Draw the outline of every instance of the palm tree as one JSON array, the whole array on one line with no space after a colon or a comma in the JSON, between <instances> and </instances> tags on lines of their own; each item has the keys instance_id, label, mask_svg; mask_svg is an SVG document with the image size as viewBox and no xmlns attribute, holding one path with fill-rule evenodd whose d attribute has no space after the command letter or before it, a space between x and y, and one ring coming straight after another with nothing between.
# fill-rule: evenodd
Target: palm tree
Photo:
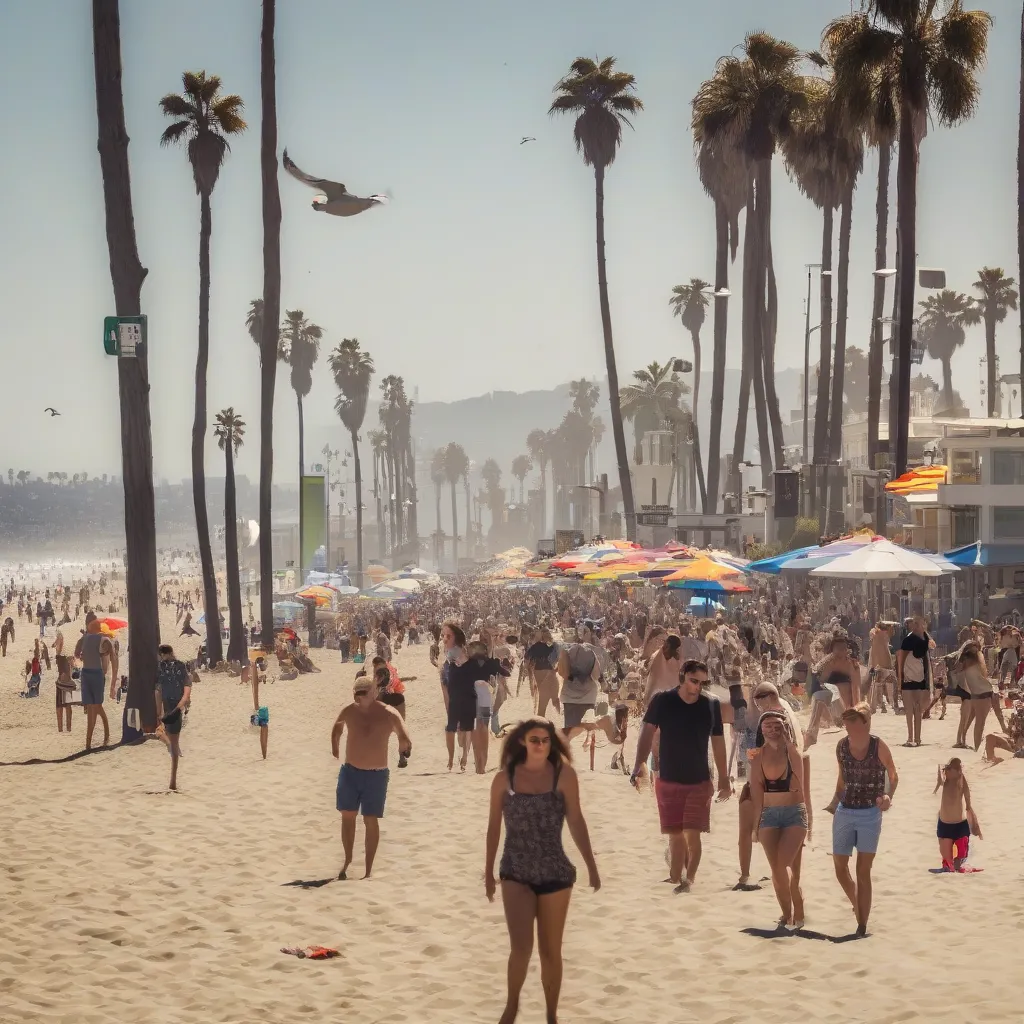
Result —
<instances>
[{"instance_id":1,"label":"palm tree","mask_svg":"<svg viewBox=\"0 0 1024 1024\"><path fill-rule=\"evenodd\" d=\"M125 520L127 609L133 627L128 656L129 688L125 706L139 709L143 730L153 731L156 721L153 681L157 673L157 649L160 641L151 423L149 397L148 361L144 351L133 359L118 359L118 386L121 415L121 451ZM147 273L139 258L134 224L127 134L122 87L122 62L118 0L92 0L93 41L99 159L102 178L108 257L117 316L141 314L141 289ZM24 484L29 474L18 473L18 479Z\"/></svg>"},{"instance_id":2,"label":"palm tree","mask_svg":"<svg viewBox=\"0 0 1024 1024\"><path fill-rule=\"evenodd\" d=\"M525 479L532 468L533 464L529 456L525 454L520 454L513 459L511 467L511 474L519 483L519 500L520 504L524 504L524 485Z\"/></svg>"},{"instance_id":3,"label":"palm tree","mask_svg":"<svg viewBox=\"0 0 1024 1024\"><path fill-rule=\"evenodd\" d=\"M893 146L896 136L892 114L900 106L895 82L872 67L860 64L860 73L864 78L855 91L861 99L857 109L849 109L848 94L835 87L833 78L832 100L842 108L846 120L864 130L867 143L878 150L878 164L876 194L876 225L875 270L886 268L889 212L889 192ZM879 424L884 356L883 347L883 320L886 278L876 273L874 277L871 330L868 352L868 447L869 467L874 467L876 454L879 450ZM856 37L872 27L872 19L865 11L836 19L827 26L822 37L822 46L829 65L833 67L842 49L857 46ZM856 68L848 67L847 74L856 74Z\"/></svg>"},{"instance_id":4,"label":"palm tree","mask_svg":"<svg viewBox=\"0 0 1024 1024\"><path fill-rule=\"evenodd\" d=\"M701 456L698 417L698 406L701 366L701 355L700 332L705 320L709 299L706 293L710 287L709 283L699 278L691 278L689 284L674 286L669 302L675 316L679 316L682 324L690 333L694 355L693 369L694 377L692 408L693 434L693 457L700 492L702 512L709 514L708 498Z\"/></svg>"},{"instance_id":5,"label":"palm tree","mask_svg":"<svg viewBox=\"0 0 1024 1024\"><path fill-rule=\"evenodd\" d=\"M362 483L359 450L359 434L365 417L370 385L374 370L372 355L360 349L359 340L354 339L343 339L329 357L329 366L338 390L335 406L336 412L349 433L352 447L356 493L356 526L357 572L360 587L362 582L363 560L362 533Z\"/></svg>"},{"instance_id":6,"label":"palm tree","mask_svg":"<svg viewBox=\"0 0 1024 1024\"><path fill-rule=\"evenodd\" d=\"M743 149L735 126L728 132L720 129L714 102L715 91L713 81L703 83L692 103L692 128L699 176L704 189L714 202L716 234L715 308L712 374L712 386L707 481L710 512L717 513L719 490L722 415L724 396L728 325L729 259L735 260L739 237L738 217L749 197L749 160ZM746 410L749 401L749 375L741 373L741 399L745 432ZM704 130L706 115L712 128L710 133ZM713 102L703 102L706 96Z\"/></svg>"},{"instance_id":7,"label":"palm tree","mask_svg":"<svg viewBox=\"0 0 1024 1024\"><path fill-rule=\"evenodd\" d=\"M635 458L639 461L641 441L645 432L669 428L673 411L678 409L682 396L687 393L688 387L672 369L670 364L661 365L655 361L642 370L634 371L634 382L622 389L619 396L623 417L633 422L635 441Z\"/></svg>"},{"instance_id":8,"label":"palm tree","mask_svg":"<svg viewBox=\"0 0 1024 1024\"><path fill-rule=\"evenodd\" d=\"M458 524L456 490L459 480L465 478L468 482L468 476L470 465L468 457L462 446L454 442L450 442L444 450L443 462L445 477L450 486L451 494L452 527L453 549L453 573L457 574L459 566L458 549ZM467 534L468 532L468 511L467 513Z\"/></svg>"},{"instance_id":9,"label":"palm tree","mask_svg":"<svg viewBox=\"0 0 1024 1024\"><path fill-rule=\"evenodd\" d=\"M192 437L192 463L193 493L199 549L203 576L207 650L212 664L223 661L215 571L213 563L206 499L204 456L207 420L207 371L209 356L210 246L212 228L211 196L229 148L228 137L242 133L247 126L240 113L243 106L241 96L220 94L221 81L218 76L186 71L182 75L183 94L167 94L159 102L164 115L176 119L161 134L161 145L185 142L200 206L199 276L200 280L198 344L195 380L195 404Z\"/></svg>"},{"instance_id":10,"label":"palm tree","mask_svg":"<svg viewBox=\"0 0 1024 1024\"><path fill-rule=\"evenodd\" d=\"M526 440L526 446L529 453L540 472L541 494L541 512L540 533L542 537L546 530L547 493L546 478L546 473L549 460L549 453L547 447L547 432L536 427L528 433Z\"/></svg>"},{"instance_id":11,"label":"palm tree","mask_svg":"<svg viewBox=\"0 0 1024 1024\"><path fill-rule=\"evenodd\" d=\"M443 539L443 533L441 525L441 490L446 480L445 471L445 448L439 448L434 451L431 462L430 473L435 492L435 568L440 571Z\"/></svg>"},{"instance_id":12,"label":"palm tree","mask_svg":"<svg viewBox=\"0 0 1024 1024\"><path fill-rule=\"evenodd\" d=\"M387 484L386 475L386 467L387 435L383 429L372 429L367 432L367 441L369 442L373 459L373 489L378 547L378 558L383 559L387 553L387 535L383 513L385 504L382 500L382 492L381 481Z\"/></svg>"},{"instance_id":13,"label":"palm tree","mask_svg":"<svg viewBox=\"0 0 1024 1024\"><path fill-rule=\"evenodd\" d=\"M239 570L237 526L237 513L234 459L243 442L245 424L230 406L215 415L214 432L220 448L225 454L225 488L224 503L227 593L230 632L227 656L227 661L243 663L247 661L247 646L242 611Z\"/></svg>"},{"instance_id":14,"label":"palm tree","mask_svg":"<svg viewBox=\"0 0 1024 1024\"><path fill-rule=\"evenodd\" d=\"M1015 278L1005 277L1002 268L984 267L978 273L978 280L972 285L979 294L977 301L985 324L987 373L987 416L995 417L997 385L995 336L997 324L1004 321L1009 310L1018 310L1018 291L1014 288Z\"/></svg>"},{"instance_id":15,"label":"palm tree","mask_svg":"<svg viewBox=\"0 0 1024 1024\"><path fill-rule=\"evenodd\" d=\"M991 16L984 11L965 11L960 0L954 0L937 12L936 0L874 0L870 23L837 48L833 58L836 88L858 121L875 107L879 84L898 101L885 112L883 124L888 131L898 132L899 150L897 171L898 333L897 401L899 412L895 450L895 472L902 475L907 466L912 336L916 279L916 219L919 146L930 113L944 126L950 127L972 116L980 95L978 74L986 56Z\"/></svg>"},{"instance_id":16,"label":"palm tree","mask_svg":"<svg viewBox=\"0 0 1024 1024\"><path fill-rule=\"evenodd\" d=\"M273 481L273 417L279 342L281 275L280 244L281 208L277 164L276 64L275 43L276 0L263 0L260 45L262 119L260 160L262 193L263 247L263 294L264 314L260 347L260 469L259 502L260 602L264 649L272 650L274 643L273 614L273 548L272 509Z\"/></svg>"},{"instance_id":17,"label":"palm tree","mask_svg":"<svg viewBox=\"0 0 1024 1024\"><path fill-rule=\"evenodd\" d=\"M306 319L303 310L291 310L286 312L281 328L281 339L286 353L281 357L291 368L291 384L297 398L299 447L299 478L304 474L304 440L303 399L309 394L312 384L312 371L320 353L320 343L323 336L322 328Z\"/></svg>"},{"instance_id":18,"label":"palm tree","mask_svg":"<svg viewBox=\"0 0 1024 1024\"><path fill-rule=\"evenodd\" d=\"M920 301L919 336L925 343L928 355L941 362L943 379L943 403L946 409L953 409L954 391L952 379L951 360L956 350L964 344L966 336L965 327L980 324L982 317L981 309L966 295L947 288Z\"/></svg>"},{"instance_id":19,"label":"palm tree","mask_svg":"<svg viewBox=\"0 0 1024 1024\"><path fill-rule=\"evenodd\" d=\"M582 154L585 165L593 167L595 178L597 261L599 293L613 435L628 538L635 539L636 525L632 487L621 411L618 402L619 390L608 292L605 251L604 202L604 180L607 169L613 163L621 141L623 124L631 126L628 116L641 112L643 104L635 92L635 78L631 74L615 71L615 59L609 56L598 62L581 56L572 63L569 73L555 85L556 94L548 113L569 113L575 115L574 138L577 150Z\"/></svg>"},{"instance_id":20,"label":"palm tree","mask_svg":"<svg viewBox=\"0 0 1024 1024\"><path fill-rule=\"evenodd\" d=\"M739 413L733 451L734 465L741 460L745 442L749 386L753 386L763 486L769 486L773 462L782 459L782 423L775 386L774 352L777 317L777 294L771 247L771 164L776 148L789 134L794 116L805 104L805 79L798 73L803 54L794 46L761 32L747 35L741 56L726 56L719 60L714 77L703 84L694 101L695 138L742 149L749 163L747 213L744 241L743 366L749 375L745 390L742 374Z\"/></svg>"}]
</instances>

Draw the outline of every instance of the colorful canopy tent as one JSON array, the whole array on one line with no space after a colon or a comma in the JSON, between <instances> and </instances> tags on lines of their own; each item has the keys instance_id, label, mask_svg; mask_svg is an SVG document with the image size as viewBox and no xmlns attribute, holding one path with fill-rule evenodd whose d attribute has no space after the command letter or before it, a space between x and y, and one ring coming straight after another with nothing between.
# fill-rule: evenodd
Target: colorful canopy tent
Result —
<instances>
[{"instance_id":1,"label":"colorful canopy tent","mask_svg":"<svg viewBox=\"0 0 1024 1024\"><path fill-rule=\"evenodd\" d=\"M308 586L296 593L296 596L303 599L312 600L316 603L317 608L331 607L336 597L337 593L335 589L327 586L313 585L315 586Z\"/></svg>"},{"instance_id":2,"label":"colorful canopy tent","mask_svg":"<svg viewBox=\"0 0 1024 1024\"><path fill-rule=\"evenodd\" d=\"M866 580L900 579L907 577L939 577L945 572L935 561L915 552L898 546L885 539L878 539L849 554L842 556L810 571L812 575L833 578L852 578Z\"/></svg>"},{"instance_id":3,"label":"colorful canopy tent","mask_svg":"<svg viewBox=\"0 0 1024 1024\"><path fill-rule=\"evenodd\" d=\"M944 557L954 565L962 567L994 567L1024 564L1024 544L994 544L977 542L946 552Z\"/></svg>"}]
</instances>

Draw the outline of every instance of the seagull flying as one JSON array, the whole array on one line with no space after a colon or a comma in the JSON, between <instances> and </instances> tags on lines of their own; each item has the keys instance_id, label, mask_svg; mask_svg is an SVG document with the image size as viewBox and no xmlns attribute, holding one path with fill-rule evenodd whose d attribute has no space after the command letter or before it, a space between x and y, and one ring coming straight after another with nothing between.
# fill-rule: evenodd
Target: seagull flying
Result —
<instances>
[{"instance_id":1,"label":"seagull flying","mask_svg":"<svg viewBox=\"0 0 1024 1024\"><path fill-rule=\"evenodd\" d=\"M59 416L62 414L51 407L46 407L43 412L47 412L53 417Z\"/></svg>"},{"instance_id":2,"label":"seagull flying","mask_svg":"<svg viewBox=\"0 0 1024 1024\"><path fill-rule=\"evenodd\" d=\"M354 196L348 192L344 184L311 176L300 170L290 158L285 150L283 156L284 167L293 177L317 191L323 201L314 201L312 205L314 210L338 216L352 216L389 201L387 196L379 194L363 197Z\"/></svg>"},{"instance_id":3,"label":"seagull flying","mask_svg":"<svg viewBox=\"0 0 1024 1024\"><path fill-rule=\"evenodd\" d=\"M521 138L520 145L533 141L537 141L535 137L525 137L525 136Z\"/></svg>"}]
</instances>

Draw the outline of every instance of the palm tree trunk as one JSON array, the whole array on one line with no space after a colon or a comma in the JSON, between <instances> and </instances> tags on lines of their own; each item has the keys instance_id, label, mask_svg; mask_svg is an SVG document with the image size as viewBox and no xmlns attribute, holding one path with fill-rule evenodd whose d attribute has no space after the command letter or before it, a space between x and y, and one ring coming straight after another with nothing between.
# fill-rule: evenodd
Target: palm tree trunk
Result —
<instances>
[{"instance_id":1,"label":"palm tree trunk","mask_svg":"<svg viewBox=\"0 0 1024 1024\"><path fill-rule=\"evenodd\" d=\"M823 212L823 224L820 287L819 363L815 407L813 454L815 464L820 466L828 457L828 425L830 390L830 374L832 351L832 297L831 278L834 224L834 210L827 204Z\"/></svg>"},{"instance_id":2,"label":"palm tree trunk","mask_svg":"<svg viewBox=\"0 0 1024 1024\"><path fill-rule=\"evenodd\" d=\"M363 514L361 464L358 441L358 433L353 430L350 434L354 464L355 492L356 518L356 566L357 572L356 585L362 588L363 584Z\"/></svg>"},{"instance_id":3,"label":"palm tree trunk","mask_svg":"<svg viewBox=\"0 0 1024 1024\"><path fill-rule=\"evenodd\" d=\"M760 338L768 419L771 427L771 440L767 460L763 452L761 458L762 488L771 489L773 466L783 464L783 431L781 414L775 381L775 349L777 330L777 289L774 272L771 235L772 197L771 160L763 161L759 176L758 217L759 221L759 294L763 295L764 307L758 311L760 323Z\"/></svg>"},{"instance_id":4,"label":"palm tree trunk","mask_svg":"<svg viewBox=\"0 0 1024 1024\"><path fill-rule=\"evenodd\" d=\"M845 364L848 304L848 291L853 192L852 184L842 202L840 219L837 294L838 304L832 382L832 389L829 428L829 462L833 465L842 461L842 434ZM841 530L843 513L842 482L835 473L826 478L830 480L827 519L827 534Z\"/></svg>"},{"instance_id":5,"label":"palm tree trunk","mask_svg":"<svg viewBox=\"0 0 1024 1024\"><path fill-rule=\"evenodd\" d=\"M751 385L751 373L754 347L752 341L755 320L754 307L756 299L753 268L755 257L754 203L751 196L747 204L744 231L742 277L741 354L741 373L736 427L733 446L732 461L726 486L733 490L741 487L741 473L739 465L744 460ZM740 501L738 492L735 500Z\"/></svg>"},{"instance_id":6,"label":"palm tree trunk","mask_svg":"<svg viewBox=\"0 0 1024 1024\"><path fill-rule=\"evenodd\" d=\"M608 381L610 413L622 497L627 539L635 541L636 533L635 509L630 471L619 398L619 387L613 339L606 269L604 209L604 167L595 166L595 193L597 262L600 306Z\"/></svg>"},{"instance_id":7,"label":"palm tree trunk","mask_svg":"<svg viewBox=\"0 0 1024 1024\"><path fill-rule=\"evenodd\" d=\"M260 569L260 603L263 646L270 651L274 646L273 607L273 540L272 517L273 461L273 417L278 355L278 336L280 316L281 267L280 254L281 206L277 174L276 68L274 35L275 31L276 0L263 0L261 36L261 98L262 102L261 157L264 280L263 285L264 312L261 345L259 533Z\"/></svg>"},{"instance_id":8,"label":"palm tree trunk","mask_svg":"<svg viewBox=\"0 0 1024 1024\"><path fill-rule=\"evenodd\" d=\"M704 514L708 514L708 498L703 465L701 455L698 414L701 366L701 346L699 330L693 329L691 333L694 357L694 380L692 409L693 429L693 458L701 501L701 509Z\"/></svg>"},{"instance_id":9,"label":"palm tree trunk","mask_svg":"<svg viewBox=\"0 0 1024 1024\"><path fill-rule=\"evenodd\" d=\"M868 360L868 456L869 468L875 468L876 455L879 451L879 428L881 393L881 380L883 369L883 324L885 289L885 278L876 275L874 280L872 318ZM876 271L886 268L887 253L888 214L889 210L888 195L892 148L890 142L883 142L878 146L879 160L876 205L876 246L875 259Z\"/></svg>"},{"instance_id":10,"label":"palm tree trunk","mask_svg":"<svg viewBox=\"0 0 1024 1024\"><path fill-rule=\"evenodd\" d=\"M212 214L209 194L204 192L201 196L201 214L199 268L200 279L198 344L195 377L195 402L191 454L193 493L197 535L203 581L207 652L212 666L224 660L223 656L215 568L212 554L207 507L204 457L206 434L207 404L207 376L209 353L210 247L212 228Z\"/></svg>"},{"instance_id":11,"label":"palm tree trunk","mask_svg":"<svg viewBox=\"0 0 1024 1024\"><path fill-rule=\"evenodd\" d=\"M226 468L224 501L227 587L230 632L227 656L228 661L243 663L247 661L247 648L242 609L239 573L236 495L233 446L229 437L225 446L225 458Z\"/></svg>"},{"instance_id":12,"label":"palm tree trunk","mask_svg":"<svg viewBox=\"0 0 1024 1024\"><path fill-rule=\"evenodd\" d=\"M304 531L305 527L304 514L304 490L303 486L304 468L304 430L302 398L296 390L298 413L298 446L299 460L298 487L299 543L299 586L303 585L305 581L305 572L307 568L304 564Z\"/></svg>"},{"instance_id":13,"label":"palm tree trunk","mask_svg":"<svg viewBox=\"0 0 1024 1024\"><path fill-rule=\"evenodd\" d=\"M943 403L948 416L953 407L953 387L951 363L951 358L944 358L942 362L943 390Z\"/></svg>"},{"instance_id":14,"label":"palm tree trunk","mask_svg":"<svg viewBox=\"0 0 1024 1024\"><path fill-rule=\"evenodd\" d=\"M996 350L995 345L996 329L995 315L986 311L984 319L986 339L987 383L987 415L991 418L995 416L997 388L996 361Z\"/></svg>"},{"instance_id":15,"label":"palm tree trunk","mask_svg":"<svg viewBox=\"0 0 1024 1024\"><path fill-rule=\"evenodd\" d=\"M463 479L464 481L464 490L466 513L466 527L467 531L466 544L467 557L472 557L473 553L473 549L470 543L470 537L472 533L472 529L473 521L471 513L471 505L470 486L467 474Z\"/></svg>"},{"instance_id":16,"label":"palm tree trunk","mask_svg":"<svg viewBox=\"0 0 1024 1024\"><path fill-rule=\"evenodd\" d=\"M132 640L128 653L129 688L125 708L138 708L144 732L152 732L156 725L153 681L157 673L157 650L160 641L155 528L155 508L152 469L152 445L147 354L143 351L134 358L117 358L125 523L127 608L132 627ZM122 67L118 0L93 0L93 43L99 154L102 176L106 235L116 314L121 317L141 314L141 288L147 272L139 260L133 217L128 146L121 79ZM133 738L125 728L122 739ZM7 476L13 487L13 470Z\"/></svg>"},{"instance_id":17,"label":"palm tree trunk","mask_svg":"<svg viewBox=\"0 0 1024 1024\"><path fill-rule=\"evenodd\" d=\"M458 549L458 531L457 512L456 489L457 480L450 480L452 522L453 566L453 574L457 575L459 566Z\"/></svg>"},{"instance_id":18,"label":"palm tree trunk","mask_svg":"<svg viewBox=\"0 0 1024 1024\"><path fill-rule=\"evenodd\" d=\"M766 339L764 334L765 316L765 288L766 274L763 226L763 205L766 195L763 185L763 160L757 169L752 221L752 261L751 270L753 282L752 290L753 296L750 333L751 355L751 372L762 484L771 469L771 442L769 434L764 373Z\"/></svg>"},{"instance_id":19,"label":"palm tree trunk","mask_svg":"<svg viewBox=\"0 0 1024 1024\"><path fill-rule=\"evenodd\" d=\"M440 573L441 559L441 485L434 481L435 491L435 568Z\"/></svg>"},{"instance_id":20,"label":"palm tree trunk","mask_svg":"<svg viewBox=\"0 0 1024 1024\"><path fill-rule=\"evenodd\" d=\"M722 419L722 410L724 399L726 352L727 344L728 297L716 295L714 309L712 382L707 483L708 506L705 511L715 514L718 508ZM728 214L723 203L716 199L715 204L716 238L716 260L715 293L728 288L730 226Z\"/></svg>"},{"instance_id":21,"label":"palm tree trunk","mask_svg":"<svg viewBox=\"0 0 1024 1024\"><path fill-rule=\"evenodd\" d=\"M912 335L915 299L916 273L916 198L919 155L914 130L915 118L908 99L903 99L900 120L900 140L897 173L898 213L900 265L899 284L898 348L899 356L898 379L898 416L894 470L896 477L906 472L908 456Z\"/></svg>"},{"instance_id":22,"label":"palm tree trunk","mask_svg":"<svg viewBox=\"0 0 1024 1024\"><path fill-rule=\"evenodd\" d=\"M546 530L547 496L547 467L545 463L541 461L541 493L542 497L541 514L541 537L544 537Z\"/></svg>"}]
</instances>

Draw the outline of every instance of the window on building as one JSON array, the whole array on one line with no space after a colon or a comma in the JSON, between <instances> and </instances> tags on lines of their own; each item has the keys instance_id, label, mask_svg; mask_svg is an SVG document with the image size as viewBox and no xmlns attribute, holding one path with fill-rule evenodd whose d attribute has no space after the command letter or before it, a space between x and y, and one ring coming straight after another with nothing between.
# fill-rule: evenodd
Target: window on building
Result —
<instances>
[{"instance_id":1,"label":"window on building","mask_svg":"<svg viewBox=\"0 0 1024 1024\"><path fill-rule=\"evenodd\" d=\"M1003 485L1024 485L1024 450L995 450L992 455L992 483Z\"/></svg>"},{"instance_id":2,"label":"window on building","mask_svg":"<svg viewBox=\"0 0 1024 1024\"><path fill-rule=\"evenodd\" d=\"M980 484L981 459L978 450L960 449L952 449L949 455L949 469L948 476L950 484Z\"/></svg>"},{"instance_id":3,"label":"window on building","mask_svg":"<svg viewBox=\"0 0 1024 1024\"><path fill-rule=\"evenodd\" d=\"M996 506L993 510L993 536L995 540L1015 540L1024 539L1024 507L1016 507Z\"/></svg>"},{"instance_id":4,"label":"window on building","mask_svg":"<svg viewBox=\"0 0 1024 1024\"><path fill-rule=\"evenodd\" d=\"M978 528L978 508L962 508L952 510L951 517L952 546L956 548L975 543L979 539Z\"/></svg>"}]
</instances>

